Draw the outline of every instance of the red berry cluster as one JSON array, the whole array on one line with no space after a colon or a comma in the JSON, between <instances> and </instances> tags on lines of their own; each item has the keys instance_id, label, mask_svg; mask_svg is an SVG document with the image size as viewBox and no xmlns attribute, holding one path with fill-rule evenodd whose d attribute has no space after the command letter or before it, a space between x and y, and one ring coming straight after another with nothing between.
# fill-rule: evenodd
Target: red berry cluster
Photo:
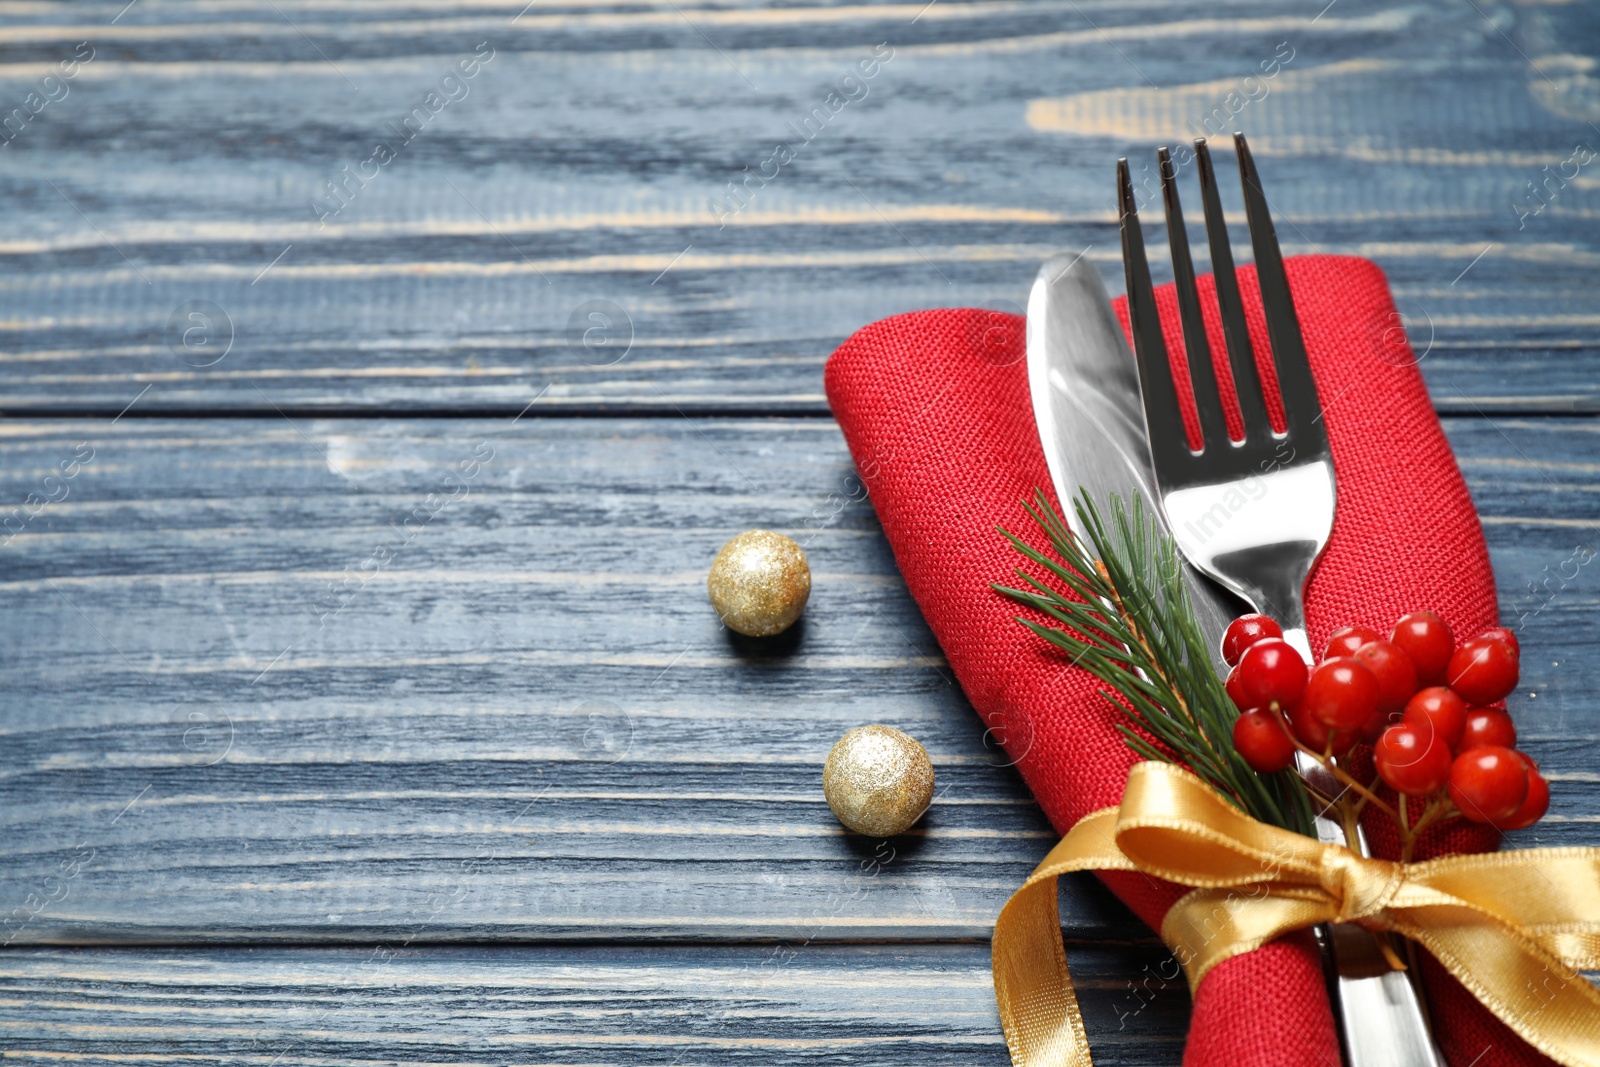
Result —
<instances>
[{"instance_id":1,"label":"red berry cluster","mask_svg":"<svg viewBox=\"0 0 1600 1067\"><path fill-rule=\"evenodd\" d=\"M1343 772L1343 757L1362 741L1373 744L1373 763L1382 781L1404 796L1434 798L1434 817L1456 814L1506 830L1527 828L1544 815L1549 803L1549 786L1529 757L1514 748L1517 734L1508 713L1492 706L1513 692L1519 677L1519 645L1511 631L1496 627L1458 645L1447 623L1434 612L1420 611L1401 617L1387 638L1367 627L1349 626L1332 634L1321 662L1310 669L1273 620L1260 614L1237 618L1226 631L1222 653L1232 668L1225 687L1241 712L1233 731L1234 746L1256 772L1271 773L1289 768L1298 749Z\"/></svg>"}]
</instances>

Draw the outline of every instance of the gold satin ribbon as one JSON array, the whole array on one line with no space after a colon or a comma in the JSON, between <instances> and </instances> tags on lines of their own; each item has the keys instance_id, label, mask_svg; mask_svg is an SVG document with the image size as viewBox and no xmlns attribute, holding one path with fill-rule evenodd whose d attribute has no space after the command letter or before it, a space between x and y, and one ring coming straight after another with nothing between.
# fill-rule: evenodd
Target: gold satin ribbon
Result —
<instances>
[{"instance_id":1,"label":"gold satin ribbon","mask_svg":"<svg viewBox=\"0 0 1600 1067\"><path fill-rule=\"evenodd\" d=\"M1259 822L1235 808L1191 772L1168 764L1146 761L1133 767L1120 806L1091 813L1074 826L1005 905L996 922L992 945L994 982L1000 1014L1014 1067L1090 1067L1092 1062L1060 935L1056 887L1057 876L1076 871L1135 870L1192 888L1166 916L1159 935L1185 969L1192 992L1215 965L1290 932L1329 922L1347 922L1404 935L1426 948L1493 1013L1537 1049L1568 1067L1600 1065L1600 994L1578 971L1600 968L1600 848L1556 848L1445 857L1412 865L1362 857L1349 850Z\"/></svg>"}]
</instances>

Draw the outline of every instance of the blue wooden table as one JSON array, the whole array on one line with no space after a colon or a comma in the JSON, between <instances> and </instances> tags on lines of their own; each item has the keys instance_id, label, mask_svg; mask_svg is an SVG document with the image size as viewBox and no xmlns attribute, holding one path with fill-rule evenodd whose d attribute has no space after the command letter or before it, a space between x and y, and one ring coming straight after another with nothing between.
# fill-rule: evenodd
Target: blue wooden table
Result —
<instances>
[{"instance_id":1,"label":"blue wooden table","mask_svg":"<svg viewBox=\"0 0 1600 1067\"><path fill-rule=\"evenodd\" d=\"M1077 250L1119 277L1112 162L1199 135L1248 131L1290 252L1355 252L1382 264L1487 528L1505 619L1523 634L1522 738L1555 783L1552 815L1517 844L1599 844L1597 586L1600 201L1600 18L1581 4L962 0L862 5L644 0L468 0L453 6L335 0L0 4L0 590L0 942L0 1057L38 1063L1004 1064L985 941L999 906L1053 842L1050 829L971 711L903 585L820 392L825 356L860 324L916 307L981 305L1017 310L1042 259ZM1099 1063L1176 1063L1188 1007L1159 943L1091 880L1064 889L1062 915ZM819 767L840 732L887 721L923 740L940 776L937 803L916 832L884 843L843 835L822 801ZM801 626L765 644L731 638L704 601L704 572L723 539L757 525L790 532L812 557L815 594Z\"/></svg>"}]
</instances>

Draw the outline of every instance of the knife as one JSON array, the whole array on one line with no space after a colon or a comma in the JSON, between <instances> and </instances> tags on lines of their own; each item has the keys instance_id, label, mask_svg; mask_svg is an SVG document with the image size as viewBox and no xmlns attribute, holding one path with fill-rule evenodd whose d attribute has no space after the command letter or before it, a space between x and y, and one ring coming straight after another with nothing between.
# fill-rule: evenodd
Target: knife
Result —
<instances>
[{"instance_id":1,"label":"knife","mask_svg":"<svg viewBox=\"0 0 1600 1067\"><path fill-rule=\"evenodd\" d=\"M1115 492L1131 504L1133 497L1143 498L1146 514L1165 532L1165 518L1156 496L1136 363L1097 270L1082 255L1051 258L1040 268L1030 293L1026 317L1026 347L1029 384L1039 435L1059 504L1068 513L1083 490L1098 504ZM1346 1061L1352 1067L1442 1067L1443 1058L1430 1039L1423 1002L1407 973L1389 969L1370 933L1357 925L1316 928ZM1230 621L1248 608L1240 601L1184 562L1184 578L1192 608L1220 675L1229 670L1221 656L1221 639ZM1316 819L1319 840L1345 843L1342 829L1329 819Z\"/></svg>"}]
</instances>

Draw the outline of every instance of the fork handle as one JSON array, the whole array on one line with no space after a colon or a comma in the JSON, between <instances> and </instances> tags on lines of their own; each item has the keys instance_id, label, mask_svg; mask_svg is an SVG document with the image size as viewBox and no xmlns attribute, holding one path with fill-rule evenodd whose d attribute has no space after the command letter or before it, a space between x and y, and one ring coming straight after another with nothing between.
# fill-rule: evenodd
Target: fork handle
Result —
<instances>
[{"instance_id":1,"label":"fork handle","mask_svg":"<svg viewBox=\"0 0 1600 1067\"><path fill-rule=\"evenodd\" d=\"M1371 931L1354 924L1327 924L1316 928L1316 937L1323 952L1330 999L1338 1018L1341 1042L1347 1067L1445 1067L1444 1058L1434 1043L1417 973L1391 970ZM1317 817L1315 827L1319 841L1346 844L1343 828L1333 820ZM1309 757L1299 755L1298 771L1310 779L1321 775L1333 781L1322 766ZM1364 835L1358 831L1358 851L1364 856L1371 854Z\"/></svg>"},{"instance_id":2,"label":"fork handle","mask_svg":"<svg viewBox=\"0 0 1600 1067\"><path fill-rule=\"evenodd\" d=\"M1338 993L1333 1002L1339 1017L1341 1044L1348 1067L1444 1067L1444 1059L1434 1041L1418 987L1405 972L1390 970L1370 931L1350 923L1317 928L1317 935L1332 965L1330 992Z\"/></svg>"}]
</instances>

